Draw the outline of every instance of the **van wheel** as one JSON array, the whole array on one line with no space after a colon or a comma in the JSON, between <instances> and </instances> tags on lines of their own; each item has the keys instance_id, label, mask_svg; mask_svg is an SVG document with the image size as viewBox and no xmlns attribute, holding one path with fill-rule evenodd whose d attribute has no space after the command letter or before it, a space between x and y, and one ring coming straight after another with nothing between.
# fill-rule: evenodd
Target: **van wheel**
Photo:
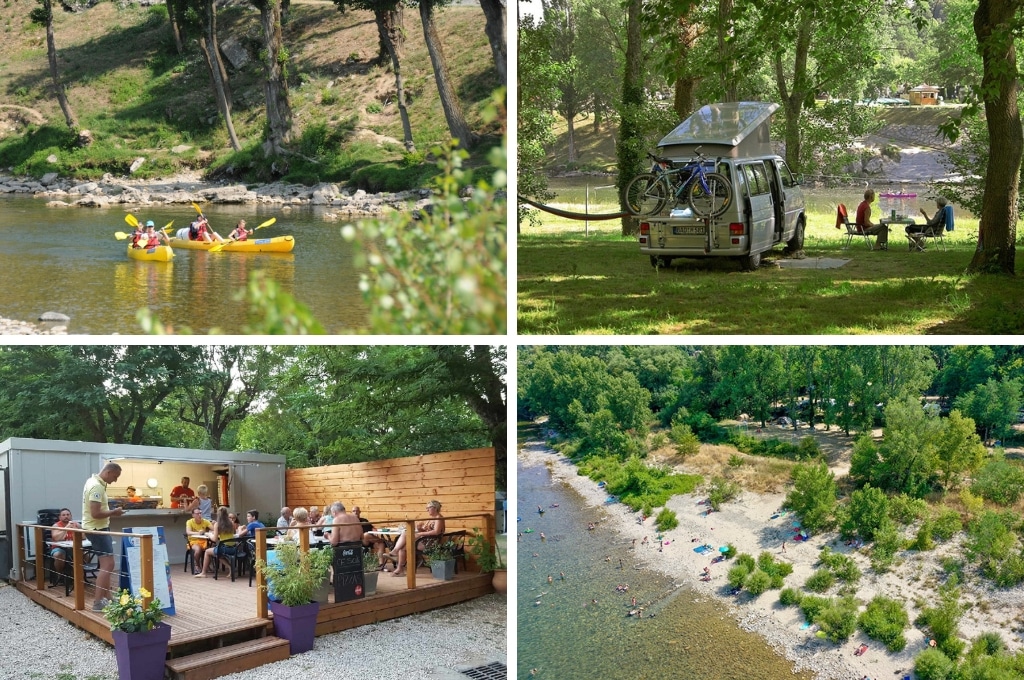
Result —
<instances>
[{"instance_id":1,"label":"van wheel","mask_svg":"<svg viewBox=\"0 0 1024 680\"><path fill-rule=\"evenodd\" d=\"M741 268L745 271L753 271L757 270L761 262L761 252L753 253L749 255L740 257Z\"/></svg>"},{"instance_id":2,"label":"van wheel","mask_svg":"<svg viewBox=\"0 0 1024 680\"><path fill-rule=\"evenodd\" d=\"M801 216L798 221L795 231L791 239L787 242L787 246L790 252L796 252L802 250L804 246L805 224L803 216Z\"/></svg>"},{"instance_id":3,"label":"van wheel","mask_svg":"<svg viewBox=\"0 0 1024 680\"><path fill-rule=\"evenodd\" d=\"M650 262L652 267L659 268L667 268L671 265L672 259L668 257L662 256L650 256Z\"/></svg>"}]
</instances>

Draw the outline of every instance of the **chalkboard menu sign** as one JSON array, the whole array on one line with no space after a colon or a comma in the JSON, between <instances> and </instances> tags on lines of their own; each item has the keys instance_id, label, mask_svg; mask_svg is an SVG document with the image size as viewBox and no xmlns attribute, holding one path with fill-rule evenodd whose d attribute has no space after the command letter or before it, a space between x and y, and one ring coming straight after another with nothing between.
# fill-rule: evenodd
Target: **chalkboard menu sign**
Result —
<instances>
[{"instance_id":1,"label":"chalkboard menu sign","mask_svg":"<svg viewBox=\"0 0 1024 680\"><path fill-rule=\"evenodd\" d=\"M362 559L363 547L361 542L341 543L334 547L334 556L333 560L334 580L335 603L363 598L364 594Z\"/></svg>"}]
</instances>

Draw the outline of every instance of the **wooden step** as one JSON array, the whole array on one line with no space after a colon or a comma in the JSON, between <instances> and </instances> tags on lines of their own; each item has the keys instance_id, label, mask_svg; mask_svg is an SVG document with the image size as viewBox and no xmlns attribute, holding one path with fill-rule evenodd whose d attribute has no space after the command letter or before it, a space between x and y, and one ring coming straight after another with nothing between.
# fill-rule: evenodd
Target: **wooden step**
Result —
<instances>
[{"instance_id":1,"label":"wooden step","mask_svg":"<svg viewBox=\"0 0 1024 680\"><path fill-rule=\"evenodd\" d=\"M232 673L253 669L266 664L289 658L289 644L287 640L272 636L268 636L258 639L244 642L167 661L166 666L172 680L208 680Z\"/></svg>"}]
</instances>

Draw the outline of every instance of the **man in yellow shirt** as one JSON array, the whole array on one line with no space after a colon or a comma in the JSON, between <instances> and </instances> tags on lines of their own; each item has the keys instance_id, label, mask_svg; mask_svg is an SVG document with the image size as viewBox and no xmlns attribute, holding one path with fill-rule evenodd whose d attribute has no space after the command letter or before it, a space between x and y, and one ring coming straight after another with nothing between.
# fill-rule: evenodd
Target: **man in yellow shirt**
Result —
<instances>
[{"instance_id":1,"label":"man in yellow shirt","mask_svg":"<svg viewBox=\"0 0 1024 680\"><path fill-rule=\"evenodd\" d=\"M186 532L190 549L193 551L193 575L199 574L198 568L202 563L204 554L211 536L213 525L202 516L202 512L199 507L192 509L192 518L186 522Z\"/></svg>"},{"instance_id":2,"label":"man in yellow shirt","mask_svg":"<svg viewBox=\"0 0 1024 680\"><path fill-rule=\"evenodd\" d=\"M119 517L125 513L121 508L110 510L107 495L107 486L117 481L121 473L121 467L115 463L107 463L98 474L93 475L86 481L83 492L82 528L93 533L87 534L94 552L98 554L99 569L97 575L93 611L100 611L109 601L111 576L114 569L113 542L108 533L111 517Z\"/></svg>"}]
</instances>

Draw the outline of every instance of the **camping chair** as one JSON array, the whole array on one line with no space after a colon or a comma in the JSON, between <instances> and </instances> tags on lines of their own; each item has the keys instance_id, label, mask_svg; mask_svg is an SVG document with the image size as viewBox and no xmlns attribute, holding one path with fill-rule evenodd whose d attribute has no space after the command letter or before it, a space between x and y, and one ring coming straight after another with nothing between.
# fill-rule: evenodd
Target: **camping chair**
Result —
<instances>
[{"instance_id":1,"label":"camping chair","mask_svg":"<svg viewBox=\"0 0 1024 680\"><path fill-rule=\"evenodd\" d=\"M952 206L948 204L942 208L943 218L932 230L927 228L921 232L907 234L910 244L910 248L912 252L924 252L926 249L926 244L927 240L932 239L937 240L944 252L946 249L944 238L944 232L953 230L953 213Z\"/></svg>"},{"instance_id":2,"label":"camping chair","mask_svg":"<svg viewBox=\"0 0 1024 680\"><path fill-rule=\"evenodd\" d=\"M865 244L869 250L873 248L870 235L864 232L858 227L849 221L847 209L845 205L841 203L837 205L837 213L836 228L842 228L844 225L846 229L846 240L843 249L848 249L855 237L863 237Z\"/></svg>"},{"instance_id":3,"label":"camping chair","mask_svg":"<svg viewBox=\"0 0 1024 680\"><path fill-rule=\"evenodd\" d=\"M214 547L214 556L215 560L214 569L214 579L217 580L220 570L220 560L223 559L228 562L230 570L230 578L233 583L237 574L240 573L239 566L243 565L246 558L246 545L244 539L237 538L219 540Z\"/></svg>"}]
</instances>

